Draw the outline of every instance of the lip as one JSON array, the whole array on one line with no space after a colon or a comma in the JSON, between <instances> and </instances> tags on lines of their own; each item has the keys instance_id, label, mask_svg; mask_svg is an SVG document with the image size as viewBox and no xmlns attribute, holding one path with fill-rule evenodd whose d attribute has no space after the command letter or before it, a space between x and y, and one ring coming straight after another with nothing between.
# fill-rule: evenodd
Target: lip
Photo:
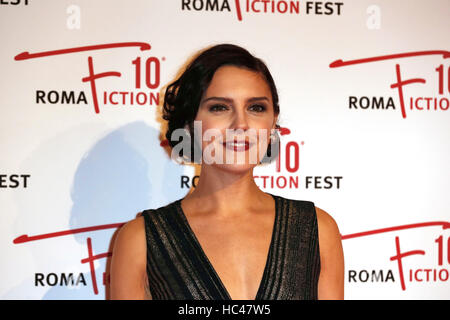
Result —
<instances>
[{"instance_id":1,"label":"lip","mask_svg":"<svg viewBox=\"0 0 450 320\"><path fill-rule=\"evenodd\" d=\"M247 141L238 141L234 140L236 141L223 142L223 145L226 149L238 152L241 151L247 151L250 147L253 144L251 144Z\"/></svg>"}]
</instances>

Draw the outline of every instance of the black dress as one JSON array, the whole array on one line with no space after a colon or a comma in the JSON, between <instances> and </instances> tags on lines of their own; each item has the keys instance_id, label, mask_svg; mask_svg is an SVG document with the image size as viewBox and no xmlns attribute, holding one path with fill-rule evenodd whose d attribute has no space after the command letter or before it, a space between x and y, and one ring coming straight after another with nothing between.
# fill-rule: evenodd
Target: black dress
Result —
<instances>
[{"instance_id":1,"label":"black dress","mask_svg":"<svg viewBox=\"0 0 450 320\"><path fill-rule=\"evenodd\" d=\"M230 295L207 257L193 232L181 207L181 198L160 208L146 210L142 212L145 222L145 227L147 246L147 275L150 292L154 300L168 300L172 299L183 300L231 300ZM268 193L275 199L275 221L267 259L261 282L258 289L255 300L286 300L317 299L317 288L320 269L320 260L316 211L313 202L289 199Z\"/></svg>"}]
</instances>

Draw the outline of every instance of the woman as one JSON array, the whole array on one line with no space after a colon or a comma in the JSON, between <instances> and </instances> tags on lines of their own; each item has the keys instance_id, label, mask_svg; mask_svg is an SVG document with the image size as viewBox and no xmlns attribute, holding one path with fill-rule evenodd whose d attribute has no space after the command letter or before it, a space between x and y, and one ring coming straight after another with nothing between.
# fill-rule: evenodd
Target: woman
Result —
<instances>
[{"instance_id":1,"label":"woman","mask_svg":"<svg viewBox=\"0 0 450 320\"><path fill-rule=\"evenodd\" d=\"M293 200L260 191L253 178L253 169L258 164L274 158L278 141L276 130L279 111L277 91L271 75L264 63L239 46L223 43L204 51L188 65L182 76L167 88L164 103L164 119L168 120L167 138L174 150L177 145L173 134L184 129L193 144L181 150L180 155L193 162L201 162L201 172L196 188L188 195L163 207L144 211L142 215L124 225L118 233L113 251L111 270L111 299L339 299L343 299L344 283L344 264L340 233L332 217L309 201ZM245 161L211 161L231 154ZM200 161L194 157L198 148L202 150ZM257 161L249 161L256 153ZM207 132L217 133L205 138ZM229 131L237 134L230 138Z\"/></svg>"}]
</instances>

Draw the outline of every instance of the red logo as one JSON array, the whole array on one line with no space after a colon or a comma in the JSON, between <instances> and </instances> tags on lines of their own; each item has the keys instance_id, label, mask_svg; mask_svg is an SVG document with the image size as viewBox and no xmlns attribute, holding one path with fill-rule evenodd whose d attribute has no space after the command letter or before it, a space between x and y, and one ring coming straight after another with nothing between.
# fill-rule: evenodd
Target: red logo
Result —
<instances>
[{"instance_id":1,"label":"red logo","mask_svg":"<svg viewBox=\"0 0 450 320\"><path fill-rule=\"evenodd\" d=\"M450 66L446 67L442 64L435 66L436 78L430 81L431 86L436 84L437 97L422 97L408 96L404 91L405 86L421 84L427 84L426 78L411 78L403 79L401 71L400 64L396 63L395 67L396 83L390 84L390 88L397 91L403 119L407 117L407 110L412 111L439 111L447 111L450 105L448 97L443 97L443 95L450 92ZM381 61L407 58L423 56L438 55L446 59L450 57L450 52L445 50L431 50L429 51L421 51L387 55L353 60L346 61L336 60L329 65L330 68L336 68ZM447 77L447 86L446 88L444 82Z\"/></svg>"},{"instance_id":2,"label":"red logo","mask_svg":"<svg viewBox=\"0 0 450 320\"><path fill-rule=\"evenodd\" d=\"M97 88L97 80L108 77L121 77L121 72L114 70L99 72L94 72L94 61L92 56L88 56L88 75L82 78L81 81L89 83L94 107L95 113L100 113L99 101L106 105L136 105L140 106L147 105L159 105L159 92L145 91L133 92L135 91L105 91L99 96ZM40 58L51 56L109 49L131 47L137 47L142 51L147 51L151 49L150 44L142 42L126 42L122 43L114 43L79 47L48 51L35 53L23 52L13 57L17 61ZM148 57L145 62L141 61L141 57L137 57L130 63L134 65L135 73L135 88L140 90L143 85L141 83L141 74L143 68L145 79L145 86L152 91L158 88L160 84L160 76L161 66L160 59L156 57ZM62 102L69 100L74 101L73 92L71 92L72 99L66 98L71 96L65 92L61 93L62 101L55 98L56 102ZM41 91L37 91L37 102L41 101L46 94ZM58 96L53 90L49 96L49 100ZM78 97L78 101L85 101L84 94ZM166 60L163 56L162 61Z\"/></svg>"}]
</instances>

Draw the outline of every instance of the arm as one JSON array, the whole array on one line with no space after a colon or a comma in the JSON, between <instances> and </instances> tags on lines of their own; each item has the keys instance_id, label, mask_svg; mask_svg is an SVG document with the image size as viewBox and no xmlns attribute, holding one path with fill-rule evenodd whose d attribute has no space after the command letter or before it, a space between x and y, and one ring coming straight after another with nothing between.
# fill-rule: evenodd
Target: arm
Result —
<instances>
[{"instance_id":1,"label":"arm","mask_svg":"<svg viewBox=\"0 0 450 320\"><path fill-rule=\"evenodd\" d=\"M144 218L140 216L121 227L115 240L113 250L110 273L110 295L111 299L151 299L147 286L146 267L146 242L144 224Z\"/></svg>"},{"instance_id":2,"label":"arm","mask_svg":"<svg viewBox=\"0 0 450 320\"><path fill-rule=\"evenodd\" d=\"M323 300L339 300L344 299L344 258L340 232L334 219L327 213L321 209L316 207L318 224L321 269L318 284L318 299Z\"/></svg>"}]
</instances>

